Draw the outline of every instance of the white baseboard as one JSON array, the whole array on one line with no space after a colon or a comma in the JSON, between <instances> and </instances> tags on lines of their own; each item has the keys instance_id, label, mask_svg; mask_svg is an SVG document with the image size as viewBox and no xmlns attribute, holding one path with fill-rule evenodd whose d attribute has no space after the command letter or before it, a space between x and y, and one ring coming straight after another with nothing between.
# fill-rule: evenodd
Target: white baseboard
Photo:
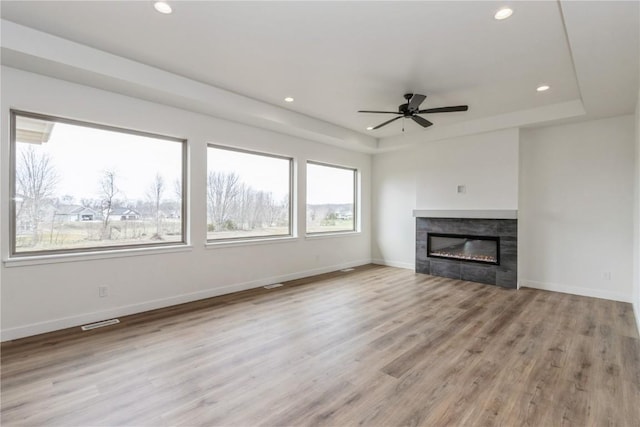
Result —
<instances>
[{"instance_id":1,"label":"white baseboard","mask_svg":"<svg viewBox=\"0 0 640 427\"><path fill-rule=\"evenodd\" d=\"M8 341L86 324L171 306L236 292L260 287L270 284L288 281L363 265L370 264L371 259L355 261L303 271L220 287L148 301L95 312L81 314L2 330L0 334L0 341Z\"/></svg>"},{"instance_id":2,"label":"white baseboard","mask_svg":"<svg viewBox=\"0 0 640 427\"><path fill-rule=\"evenodd\" d=\"M577 295L611 300L631 303L632 301L630 296L625 294L603 290L565 285L550 283L525 280L520 280L519 285L520 288L525 287L551 291Z\"/></svg>"},{"instance_id":3,"label":"white baseboard","mask_svg":"<svg viewBox=\"0 0 640 427\"><path fill-rule=\"evenodd\" d=\"M374 264L394 267L406 269L415 270L415 264L411 263L396 261L380 259L373 259L370 261Z\"/></svg>"}]
</instances>

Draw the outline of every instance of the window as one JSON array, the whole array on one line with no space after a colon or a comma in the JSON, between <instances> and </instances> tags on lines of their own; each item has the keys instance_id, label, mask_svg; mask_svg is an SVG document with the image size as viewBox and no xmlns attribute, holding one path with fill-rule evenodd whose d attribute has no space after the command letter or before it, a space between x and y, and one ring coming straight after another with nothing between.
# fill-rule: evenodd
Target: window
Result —
<instances>
[{"instance_id":1,"label":"window","mask_svg":"<svg viewBox=\"0 0 640 427\"><path fill-rule=\"evenodd\" d=\"M307 233L356 231L356 202L357 170L312 162L307 162Z\"/></svg>"},{"instance_id":2,"label":"window","mask_svg":"<svg viewBox=\"0 0 640 427\"><path fill-rule=\"evenodd\" d=\"M28 113L11 111L11 144L11 255L30 255L145 246L185 243L184 202L184 185L186 142L178 139L131 131Z\"/></svg>"},{"instance_id":3,"label":"window","mask_svg":"<svg viewBox=\"0 0 640 427\"><path fill-rule=\"evenodd\" d=\"M291 236L291 223L292 165L292 159L278 156L210 145L207 156L207 240L236 239L277 236Z\"/></svg>"}]
</instances>

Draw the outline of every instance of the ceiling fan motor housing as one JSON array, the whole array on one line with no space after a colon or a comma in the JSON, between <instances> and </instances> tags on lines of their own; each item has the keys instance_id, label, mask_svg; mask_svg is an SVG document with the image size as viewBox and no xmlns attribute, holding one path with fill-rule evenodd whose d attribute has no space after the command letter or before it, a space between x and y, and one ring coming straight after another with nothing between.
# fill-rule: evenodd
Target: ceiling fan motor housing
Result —
<instances>
[{"instance_id":1,"label":"ceiling fan motor housing","mask_svg":"<svg viewBox=\"0 0 640 427\"><path fill-rule=\"evenodd\" d=\"M452 112L461 111L468 111L468 105L463 105L446 107L442 107L420 110L420 105L424 102L427 97L426 95L408 93L403 95L407 102L398 106L398 112L388 111L381 111L359 110L360 113L374 113L393 114L397 116L370 129L375 130L387 125L401 118L409 118L411 119L424 128L434 125L433 123L419 115L419 114Z\"/></svg>"}]
</instances>

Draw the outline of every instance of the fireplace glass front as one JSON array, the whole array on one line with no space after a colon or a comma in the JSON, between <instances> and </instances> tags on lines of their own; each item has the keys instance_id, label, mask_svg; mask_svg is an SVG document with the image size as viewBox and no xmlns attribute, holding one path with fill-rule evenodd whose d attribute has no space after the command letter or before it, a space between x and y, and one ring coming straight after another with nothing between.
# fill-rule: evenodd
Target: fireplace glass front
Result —
<instances>
[{"instance_id":1,"label":"fireplace glass front","mask_svg":"<svg viewBox=\"0 0 640 427\"><path fill-rule=\"evenodd\" d=\"M451 234L429 233L427 236L427 257L444 258L497 265L500 265L499 242L499 237L495 236L478 236Z\"/></svg>"}]
</instances>

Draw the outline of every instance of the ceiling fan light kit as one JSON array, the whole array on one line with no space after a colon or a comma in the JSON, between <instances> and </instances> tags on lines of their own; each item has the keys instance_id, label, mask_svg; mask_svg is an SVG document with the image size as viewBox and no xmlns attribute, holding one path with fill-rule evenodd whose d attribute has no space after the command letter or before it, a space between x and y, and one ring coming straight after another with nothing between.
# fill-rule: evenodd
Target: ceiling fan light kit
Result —
<instances>
[{"instance_id":1,"label":"ceiling fan light kit","mask_svg":"<svg viewBox=\"0 0 640 427\"><path fill-rule=\"evenodd\" d=\"M404 95L406 103L399 105L397 112L387 111L359 110L359 113L393 114L397 116L372 128L372 130L376 130L401 118L409 118L424 128L434 125L433 123L418 115L421 114L440 113L449 112L459 112L468 110L468 106L466 105L442 107L420 110L419 108L426 98L425 95L408 93Z\"/></svg>"}]
</instances>

